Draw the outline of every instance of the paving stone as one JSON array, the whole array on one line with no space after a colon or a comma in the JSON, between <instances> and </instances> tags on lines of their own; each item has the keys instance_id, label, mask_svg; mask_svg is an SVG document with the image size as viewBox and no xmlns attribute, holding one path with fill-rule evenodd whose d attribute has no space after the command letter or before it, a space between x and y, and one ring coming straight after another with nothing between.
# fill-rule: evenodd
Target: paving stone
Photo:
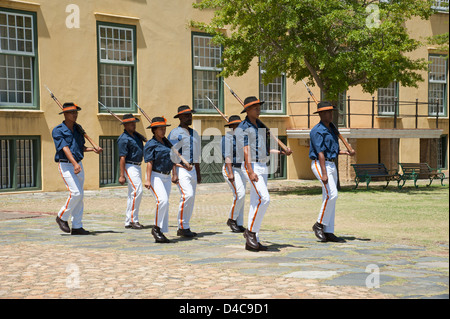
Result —
<instances>
[{"instance_id":1,"label":"paving stone","mask_svg":"<svg viewBox=\"0 0 450 319\"><path fill-rule=\"evenodd\" d=\"M366 282L366 280L370 274L371 273L350 273L352 274L347 274L339 276L331 280L325 281L324 284L329 285L339 286L343 285L346 286L350 286L367 287ZM381 287L384 284L394 280L394 277L382 275L380 273L379 282Z\"/></svg>"},{"instance_id":2,"label":"paving stone","mask_svg":"<svg viewBox=\"0 0 450 319\"><path fill-rule=\"evenodd\" d=\"M312 279L324 279L332 277L338 274L338 272L336 271L297 271L292 273L291 273L284 276L284 277L289 278Z\"/></svg>"}]
</instances>

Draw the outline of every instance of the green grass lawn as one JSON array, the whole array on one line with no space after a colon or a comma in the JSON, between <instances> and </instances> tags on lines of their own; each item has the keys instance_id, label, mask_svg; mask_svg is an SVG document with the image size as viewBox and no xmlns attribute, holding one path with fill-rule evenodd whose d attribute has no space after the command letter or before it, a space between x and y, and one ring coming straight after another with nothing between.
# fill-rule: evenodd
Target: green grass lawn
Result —
<instances>
[{"instance_id":1,"label":"green grass lawn","mask_svg":"<svg viewBox=\"0 0 450 319\"><path fill-rule=\"evenodd\" d=\"M352 236L363 239L426 246L430 248L449 243L449 186L433 185L427 188L423 183L417 188L407 185L401 190L397 189L396 185L383 189L380 183L374 183L368 191L364 186L354 191L351 185L344 185L339 192L336 208L335 235ZM273 193L271 197L275 206L278 201L290 201L299 203L297 209L292 209L289 204L285 209L272 209L265 219L264 224L271 225L282 220L278 228L297 228L301 230L310 230L317 217L321 204L321 188L312 184L307 186Z\"/></svg>"}]
</instances>

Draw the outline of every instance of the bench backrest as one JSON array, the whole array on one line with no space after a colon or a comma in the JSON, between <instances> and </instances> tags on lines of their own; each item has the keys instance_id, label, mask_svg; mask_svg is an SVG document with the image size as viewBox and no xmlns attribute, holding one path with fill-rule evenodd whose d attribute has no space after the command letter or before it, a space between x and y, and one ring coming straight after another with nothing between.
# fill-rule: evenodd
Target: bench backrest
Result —
<instances>
[{"instance_id":1,"label":"bench backrest","mask_svg":"<svg viewBox=\"0 0 450 319\"><path fill-rule=\"evenodd\" d=\"M432 171L428 164L426 163L399 163L400 166L402 170L403 174L412 174L413 172L420 175L421 174L428 174Z\"/></svg>"},{"instance_id":2,"label":"bench backrest","mask_svg":"<svg viewBox=\"0 0 450 319\"><path fill-rule=\"evenodd\" d=\"M384 164L382 163L379 163L375 164L351 164L353 167L355 171L356 175L368 175L372 176L383 175L388 175L388 171Z\"/></svg>"}]
</instances>

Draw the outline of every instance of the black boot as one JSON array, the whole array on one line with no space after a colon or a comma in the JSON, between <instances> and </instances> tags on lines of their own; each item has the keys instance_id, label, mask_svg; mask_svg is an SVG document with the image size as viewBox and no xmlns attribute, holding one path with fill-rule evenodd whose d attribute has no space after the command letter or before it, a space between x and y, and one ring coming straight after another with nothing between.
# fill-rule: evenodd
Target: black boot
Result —
<instances>
[{"instance_id":1,"label":"black boot","mask_svg":"<svg viewBox=\"0 0 450 319\"><path fill-rule=\"evenodd\" d=\"M242 232L238 225L237 225L236 221L232 219L228 219L227 224L234 233L238 233Z\"/></svg>"},{"instance_id":2,"label":"black boot","mask_svg":"<svg viewBox=\"0 0 450 319\"><path fill-rule=\"evenodd\" d=\"M327 241L327 237L326 239L323 229L323 225L317 222L313 225L313 227L312 228L314 232L316 237L322 242L326 242Z\"/></svg>"},{"instance_id":3,"label":"black boot","mask_svg":"<svg viewBox=\"0 0 450 319\"><path fill-rule=\"evenodd\" d=\"M245 248L246 250L259 251L260 249L260 245L256 237L256 233L254 232L252 232L247 229L244 233L244 237L246 238L246 243Z\"/></svg>"},{"instance_id":4,"label":"black boot","mask_svg":"<svg viewBox=\"0 0 450 319\"><path fill-rule=\"evenodd\" d=\"M154 226L151 232L154 238L156 243L168 243L170 242L161 231L160 227L156 226Z\"/></svg>"},{"instance_id":5,"label":"black boot","mask_svg":"<svg viewBox=\"0 0 450 319\"><path fill-rule=\"evenodd\" d=\"M67 221L63 221L62 219L57 216L56 219L56 221L58 225L63 232L70 233L71 231Z\"/></svg>"},{"instance_id":6,"label":"black boot","mask_svg":"<svg viewBox=\"0 0 450 319\"><path fill-rule=\"evenodd\" d=\"M337 242L340 243L347 242L342 238L340 238L336 236L332 233L324 233L325 237L326 237L327 241L333 242Z\"/></svg>"}]
</instances>

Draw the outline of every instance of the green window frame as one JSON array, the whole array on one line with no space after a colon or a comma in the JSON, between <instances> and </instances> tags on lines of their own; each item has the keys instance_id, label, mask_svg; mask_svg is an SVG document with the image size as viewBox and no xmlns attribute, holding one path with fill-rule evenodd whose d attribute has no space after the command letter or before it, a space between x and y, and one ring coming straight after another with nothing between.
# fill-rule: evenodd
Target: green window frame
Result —
<instances>
[{"instance_id":1,"label":"green window frame","mask_svg":"<svg viewBox=\"0 0 450 319\"><path fill-rule=\"evenodd\" d=\"M383 88L378 88L377 93L378 115L383 116L394 116L395 104L396 98L398 102L399 94L399 85L397 81L392 81L387 87ZM397 115L399 114L399 110L397 107Z\"/></svg>"},{"instance_id":2,"label":"green window frame","mask_svg":"<svg viewBox=\"0 0 450 319\"><path fill-rule=\"evenodd\" d=\"M38 52L37 20L35 12L0 8L0 109L6 109L10 108L17 109L30 109L34 110L40 108L39 99Z\"/></svg>"},{"instance_id":3,"label":"green window frame","mask_svg":"<svg viewBox=\"0 0 450 319\"><path fill-rule=\"evenodd\" d=\"M40 136L0 136L0 192L37 190L41 190L41 145Z\"/></svg>"},{"instance_id":4,"label":"green window frame","mask_svg":"<svg viewBox=\"0 0 450 319\"><path fill-rule=\"evenodd\" d=\"M98 73L98 100L106 106L118 113L133 113L137 111L136 107L132 100L137 101L137 62L136 27L132 25L117 24L101 22L97 21L97 39ZM102 113L108 112L99 105L99 112Z\"/></svg>"},{"instance_id":5,"label":"green window frame","mask_svg":"<svg viewBox=\"0 0 450 319\"><path fill-rule=\"evenodd\" d=\"M218 66L222 61L222 54L223 48L219 45L215 45L211 43L213 36L207 33L191 32L191 39L192 61L192 104L193 108L197 113L208 114L218 114L206 97L207 95L215 105L223 112L224 108L224 90L222 78L218 76L222 69Z\"/></svg>"},{"instance_id":6,"label":"green window frame","mask_svg":"<svg viewBox=\"0 0 450 319\"><path fill-rule=\"evenodd\" d=\"M436 99L439 99L438 108L439 116L447 116L447 100L448 78L448 61L445 55L431 54L429 56L429 62L431 62L429 67L428 78L428 101L429 105L428 110L428 116L436 116L436 106Z\"/></svg>"},{"instance_id":7,"label":"green window frame","mask_svg":"<svg viewBox=\"0 0 450 319\"><path fill-rule=\"evenodd\" d=\"M119 180L120 170L120 162L117 141L119 136L101 136L99 139L99 145L103 150L99 157L99 186L102 187L116 186L120 186Z\"/></svg>"},{"instance_id":8,"label":"green window frame","mask_svg":"<svg viewBox=\"0 0 450 319\"><path fill-rule=\"evenodd\" d=\"M264 69L260 62L259 69L259 96L261 100L266 101L261 107L261 114L286 115L286 78L285 73L276 78L266 85L264 84L263 80L263 76L266 71Z\"/></svg>"}]
</instances>

